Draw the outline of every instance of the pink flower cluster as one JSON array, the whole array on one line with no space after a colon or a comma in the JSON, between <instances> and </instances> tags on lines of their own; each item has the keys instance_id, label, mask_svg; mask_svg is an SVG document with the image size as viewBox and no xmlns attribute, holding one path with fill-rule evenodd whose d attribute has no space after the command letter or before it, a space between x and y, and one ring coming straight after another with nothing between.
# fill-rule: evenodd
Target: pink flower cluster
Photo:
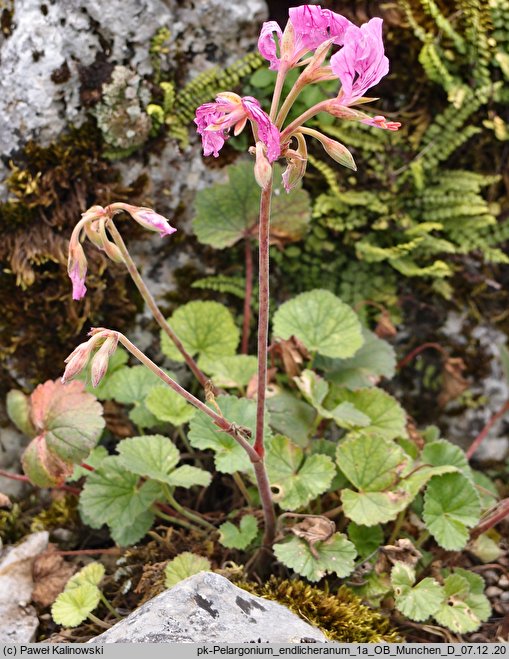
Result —
<instances>
[{"instance_id":1,"label":"pink flower cluster","mask_svg":"<svg viewBox=\"0 0 509 659\"><path fill-rule=\"evenodd\" d=\"M346 108L359 102L370 88L376 85L389 71L389 63L384 51L382 36L382 18L373 18L359 28L342 15L316 5L304 5L289 9L289 20L283 33L277 22L270 21L263 24L258 43L259 51L270 64L269 68L283 74L290 69L308 63L308 69L314 66L314 74L308 82L337 78L342 83L337 98L332 101L327 110L339 116L340 108ZM197 109L195 121L198 133L202 139L204 154L216 157L227 139L232 127L234 135L238 135L250 120L256 141L265 144L267 160L272 164L289 144L281 144L280 133L274 119L265 113L256 99L227 92L219 95L214 102L204 104ZM378 116L372 119L364 114L355 119L376 127L396 131L400 124L386 121L383 117ZM326 52L333 43L342 48L331 57L329 65L321 66ZM303 56L316 50L316 56L303 61Z\"/></svg>"}]
</instances>

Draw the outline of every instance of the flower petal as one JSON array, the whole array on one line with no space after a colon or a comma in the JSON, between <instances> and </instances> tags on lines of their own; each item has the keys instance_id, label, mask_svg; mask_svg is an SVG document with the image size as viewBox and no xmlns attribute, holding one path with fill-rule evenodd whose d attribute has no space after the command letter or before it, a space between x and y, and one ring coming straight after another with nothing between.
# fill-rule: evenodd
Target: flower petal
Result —
<instances>
[{"instance_id":1,"label":"flower petal","mask_svg":"<svg viewBox=\"0 0 509 659\"><path fill-rule=\"evenodd\" d=\"M269 70L278 70L280 61L277 55L277 46L274 35L276 34L280 43L282 36L282 32L280 26L274 21L263 22L263 24L258 41L258 48L261 55L270 62Z\"/></svg>"},{"instance_id":2,"label":"flower petal","mask_svg":"<svg viewBox=\"0 0 509 659\"><path fill-rule=\"evenodd\" d=\"M251 97L243 97L242 104L249 119L255 122L258 127L259 138L267 146L267 158L271 163L278 159L281 153L280 140L280 133L278 129L272 122L267 114L262 110L258 101Z\"/></svg>"}]
</instances>

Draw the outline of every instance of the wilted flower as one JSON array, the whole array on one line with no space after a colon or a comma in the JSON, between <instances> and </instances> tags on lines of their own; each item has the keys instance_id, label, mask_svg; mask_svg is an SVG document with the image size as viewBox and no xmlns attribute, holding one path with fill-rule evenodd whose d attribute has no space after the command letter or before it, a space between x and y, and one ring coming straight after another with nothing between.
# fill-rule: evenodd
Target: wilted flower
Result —
<instances>
[{"instance_id":1,"label":"wilted flower","mask_svg":"<svg viewBox=\"0 0 509 659\"><path fill-rule=\"evenodd\" d=\"M69 247L68 264L68 274L71 280L73 288L72 296L74 300L79 300L83 298L86 293L85 281L87 270L87 260L82 246L78 238L71 239Z\"/></svg>"},{"instance_id":2,"label":"wilted flower","mask_svg":"<svg viewBox=\"0 0 509 659\"><path fill-rule=\"evenodd\" d=\"M339 78L342 84L339 99L343 105L349 105L363 97L366 91L378 83L389 71L389 60L384 54L384 49L382 37L382 18L373 18L367 23L363 24L360 28L352 24L346 29L343 48L337 53L332 56L330 62L332 70Z\"/></svg>"},{"instance_id":3,"label":"wilted flower","mask_svg":"<svg viewBox=\"0 0 509 659\"><path fill-rule=\"evenodd\" d=\"M220 150L228 138L228 131L233 127L234 135L238 135L244 128L248 119L252 122L260 140L267 146L267 157L270 163L276 161L281 153L279 132L266 113L262 110L259 102L252 97L242 97L232 92L220 93L214 102L205 104L199 107L196 112L196 117L194 121L197 126L197 132L201 137L204 151L204 155L218 157Z\"/></svg>"},{"instance_id":4,"label":"wilted flower","mask_svg":"<svg viewBox=\"0 0 509 659\"><path fill-rule=\"evenodd\" d=\"M116 348L118 343L118 333L113 331L100 328L95 328L90 333L90 339L76 347L75 350L65 359L66 367L62 379L62 383L66 383L84 370L87 365L94 350L100 345L92 361L91 372L92 383L95 388L106 372L110 356L112 355Z\"/></svg>"}]
</instances>

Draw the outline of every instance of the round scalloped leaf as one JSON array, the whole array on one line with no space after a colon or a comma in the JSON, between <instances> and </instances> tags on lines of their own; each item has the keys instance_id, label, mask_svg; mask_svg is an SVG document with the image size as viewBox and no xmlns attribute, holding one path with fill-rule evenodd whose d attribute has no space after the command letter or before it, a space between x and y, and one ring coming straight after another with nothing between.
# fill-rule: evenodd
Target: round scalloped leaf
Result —
<instances>
[{"instance_id":1,"label":"round scalloped leaf","mask_svg":"<svg viewBox=\"0 0 509 659\"><path fill-rule=\"evenodd\" d=\"M66 590L59 595L52 606L51 611L53 619L56 623L68 627L75 627L81 624L98 605L100 600L101 593L97 587L89 583L81 583L83 584L69 590Z\"/></svg>"},{"instance_id":2,"label":"round scalloped leaf","mask_svg":"<svg viewBox=\"0 0 509 659\"><path fill-rule=\"evenodd\" d=\"M396 519L397 515L411 503L413 496L402 488L395 491L383 492L355 492L347 488L343 488L340 495L345 516L358 524L370 527Z\"/></svg>"},{"instance_id":3,"label":"round scalloped leaf","mask_svg":"<svg viewBox=\"0 0 509 659\"><path fill-rule=\"evenodd\" d=\"M86 465L93 468L94 470L100 467L103 461L109 454L107 450L104 446L101 445L94 448L86 460ZM86 477L90 475L91 471L80 465L75 465L72 476L67 479L67 482L76 481L83 477Z\"/></svg>"},{"instance_id":4,"label":"round scalloped leaf","mask_svg":"<svg viewBox=\"0 0 509 659\"><path fill-rule=\"evenodd\" d=\"M211 360L202 357L200 360L200 365L206 374L210 375L215 385L224 388L240 388L246 386L257 371L257 358L249 355L233 355Z\"/></svg>"},{"instance_id":5,"label":"round scalloped leaf","mask_svg":"<svg viewBox=\"0 0 509 659\"><path fill-rule=\"evenodd\" d=\"M337 462L342 472L357 489L371 492L384 490L392 486L409 465L410 461L409 457L400 446L392 441L383 439L378 436L361 433L350 437L339 444L336 452Z\"/></svg>"},{"instance_id":6,"label":"round scalloped leaf","mask_svg":"<svg viewBox=\"0 0 509 659\"><path fill-rule=\"evenodd\" d=\"M178 308L168 321L189 354L210 359L214 359L234 355L239 342L240 335L231 313L225 306L213 301L194 301ZM161 331L161 349L166 356L175 361L184 362L183 357L165 333Z\"/></svg>"},{"instance_id":7,"label":"round scalloped leaf","mask_svg":"<svg viewBox=\"0 0 509 659\"><path fill-rule=\"evenodd\" d=\"M219 528L220 536L219 541L224 547L242 550L246 549L253 541L257 537L258 527L256 518L252 515L246 515L241 519L239 527L230 522L223 523Z\"/></svg>"},{"instance_id":8,"label":"round scalloped leaf","mask_svg":"<svg viewBox=\"0 0 509 659\"><path fill-rule=\"evenodd\" d=\"M469 479L459 473L451 473L433 477L427 486L424 498L423 519L427 528L441 547L450 551L458 551L464 548L467 543L469 535L468 529L476 525L479 521L481 510L480 499L475 488Z\"/></svg>"},{"instance_id":9,"label":"round scalloped leaf","mask_svg":"<svg viewBox=\"0 0 509 659\"><path fill-rule=\"evenodd\" d=\"M294 336L298 339L312 352L317 352L327 357L345 358L353 356L363 344L362 330L358 318L351 308L329 291L317 289L300 295L281 305L274 315L273 324L273 333L275 337L286 339Z\"/></svg>"},{"instance_id":10,"label":"round scalloped leaf","mask_svg":"<svg viewBox=\"0 0 509 659\"><path fill-rule=\"evenodd\" d=\"M438 611L442 603L444 595L443 588L433 579L428 577L424 579L415 586L412 585L415 581L415 572L413 568L401 562L397 562L391 572L391 580L394 591L396 607L406 616L410 619L418 622L423 621L432 616Z\"/></svg>"},{"instance_id":11,"label":"round scalloped leaf","mask_svg":"<svg viewBox=\"0 0 509 659\"><path fill-rule=\"evenodd\" d=\"M165 570L165 584L166 588L171 588L178 583L183 580L198 573L211 570L211 563L207 558L190 552L183 552L167 563Z\"/></svg>"},{"instance_id":12,"label":"round scalloped leaf","mask_svg":"<svg viewBox=\"0 0 509 659\"><path fill-rule=\"evenodd\" d=\"M124 439L117 445L118 461L123 468L130 472L162 482L168 482L168 476L174 470L180 459L180 452L170 439L162 435L147 435Z\"/></svg>"},{"instance_id":13,"label":"round scalloped leaf","mask_svg":"<svg viewBox=\"0 0 509 659\"><path fill-rule=\"evenodd\" d=\"M319 454L304 457L303 450L286 437L280 435L273 438L267 445L266 465L272 491L278 490L273 498L283 510L294 510L302 507L321 494L327 491L336 472L332 459L325 455Z\"/></svg>"},{"instance_id":14,"label":"round scalloped leaf","mask_svg":"<svg viewBox=\"0 0 509 659\"><path fill-rule=\"evenodd\" d=\"M138 516L147 511L150 507L161 495L159 484L152 481L147 481L140 485L139 476L125 469L120 462L120 456L109 456L103 460L101 467L88 476L80 497L80 511L85 522L94 528L98 528L104 523L118 526L130 527Z\"/></svg>"},{"instance_id":15,"label":"round scalloped leaf","mask_svg":"<svg viewBox=\"0 0 509 659\"><path fill-rule=\"evenodd\" d=\"M444 439L440 439L426 444L422 451L421 458L421 462L436 466L448 465L456 467L460 471L469 479L473 478L472 472L465 454L459 447Z\"/></svg>"},{"instance_id":16,"label":"round scalloped leaf","mask_svg":"<svg viewBox=\"0 0 509 659\"><path fill-rule=\"evenodd\" d=\"M130 520L128 524L113 520L108 523L110 530L111 536L115 543L122 547L126 547L132 545L142 539L152 527L155 517L154 513L149 510L145 510L137 516Z\"/></svg>"},{"instance_id":17,"label":"round scalloped leaf","mask_svg":"<svg viewBox=\"0 0 509 659\"><path fill-rule=\"evenodd\" d=\"M364 343L352 358L346 359L335 359L326 364L325 370L327 380L340 386L353 389L363 387L370 387L376 385L382 376L388 379L394 377L396 365L396 357L394 348L386 341L382 340L366 328L362 328Z\"/></svg>"},{"instance_id":18,"label":"round scalloped leaf","mask_svg":"<svg viewBox=\"0 0 509 659\"><path fill-rule=\"evenodd\" d=\"M85 583L90 584L94 586L98 586L105 574L105 567L100 563L96 561L87 565L69 579L65 587L66 590L78 587Z\"/></svg>"},{"instance_id":19,"label":"round scalloped leaf","mask_svg":"<svg viewBox=\"0 0 509 659\"><path fill-rule=\"evenodd\" d=\"M47 443L43 436L38 436L31 441L23 453L21 460L24 473L29 479L32 484L41 487L56 487L61 486L72 474L75 467L72 463L63 461L54 453L48 450Z\"/></svg>"},{"instance_id":20,"label":"round scalloped leaf","mask_svg":"<svg viewBox=\"0 0 509 659\"><path fill-rule=\"evenodd\" d=\"M267 409L270 415L271 422L271 427L277 432L289 437L301 446L306 446L310 435L313 429L313 423L316 417L316 413L311 406L287 392L284 391L267 399Z\"/></svg>"},{"instance_id":21,"label":"round scalloped leaf","mask_svg":"<svg viewBox=\"0 0 509 659\"><path fill-rule=\"evenodd\" d=\"M301 539L296 537L274 545L274 552L278 560L284 565L311 581L318 581L328 573L334 573L341 578L348 576L354 570L354 561L357 554L355 547L342 533L334 533L329 540L316 543L314 547L316 556L312 552L308 543Z\"/></svg>"},{"instance_id":22,"label":"round scalloped leaf","mask_svg":"<svg viewBox=\"0 0 509 659\"><path fill-rule=\"evenodd\" d=\"M379 525L369 527L350 522L347 528L348 537L354 544L360 557L365 558L370 555L382 545L384 540L384 534L381 526Z\"/></svg>"},{"instance_id":23,"label":"round scalloped leaf","mask_svg":"<svg viewBox=\"0 0 509 659\"><path fill-rule=\"evenodd\" d=\"M491 609L488 598L482 593L473 592L469 581L463 574L467 571L461 570L446 577L444 581L444 589L445 597L440 608L434 615L438 623L457 633L466 633L475 631L480 627L481 623L487 620L491 614Z\"/></svg>"},{"instance_id":24,"label":"round scalloped leaf","mask_svg":"<svg viewBox=\"0 0 509 659\"><path fill-rule=\"evenodd\" d=\"M203 469L188 465L184 465L179 467L169 474L167 482L171 487L180 487L189 488L195 486L201 486L205 487L209 485L211 481L211 474Z\"/></svg>"},{"instance_id":25,"label":"round scalloped leaf","mask_svg":"<svg viewBox=\"0 0 509 659\"><path fill-rule=\"evenodd\" d=\"M406 423L406 413L396 399L383 390L376 387L360 389L352 391L333 385L323 405L329 409L336 408L342 403L350 403L361 413L369 418L370 422L366 425L362 425L364 433L371 433L388 440L407 436Z\"/></svg>"},{"instance_id":26,"label":"round scalloped leaf","mask_svg":"<svg viewBox=\"0 0 509 659\"><path fill-rule=\"evenodd\" d=\"M79 463L87 457L99 439L105 424L102 414L103 410L101 405L92 394L86 392L83 383L78 381L70 382L64 385L59 381L47 381L36 388L30 397L32 421L38 433L45 438L48 450L54 453L66 462L72 462Z\"/></svg>"},{"instance_id":27,"label":"round scalloped leaf","mask_svg":"<svg viewBox=\"0 0 509 659\"><path fill-rule=\"evenodd\" d=\"M228 167L229 183L213 185L198 192L195 203L196 213L193 223L193 229L199 241L219 249L231 246L243 238L256 236L259 217L260 189L255 179L252 162L243 162L237 165ZM271 215L271 240L299 240L305 235L310 218L309 194L301 189L297 189L288 194L282 189L281 175L282 171L279 166L275 165Z\"/></svg>"},{"instance_id":28,"label":"round scalloped leaf","mask_svg":"<svg viewBox=\"0 0 509 659\"><path fill-rule=\"evenodd\" d=\"M188 434L188 438L192 446L199 449L212 449L215 454L215 466L218 471L231 474L237 471L247 471L251 469L251 463L245 450L229 435L219 430L209 417L202 413L197 413L191 421ZM229 421L246 427L251 430L254 438L256 426L256 402L248 399L240 399L234 396L219 396L216 401L223 414ZM269 420L266 414L266 425L264 431L266 440L270 438Z\"/></svg>"},{"instance_id":29,"label":"round scalloped leaf","mask_svg":"<svg viewBox=\"0 0 509 659\"><path fill-rule=\"evenodd\" d=\"M179 394L165 385L159 385L152 388L145 399L145 404L148 409L159 421L168 422L175 426L179 426L191 420L195 413L196 409L191 405Z\"/></svg>"},{"instance_id":30,"label":"round scalloped leaf","mask_svg":"<svg viewBox=\"0 0 509 659\"><path fill-rule=\"evenodd\" d=\"M153 387L163 383L150 369L143 365L138 365L133 367L124 367L116 371L111 377L109 384L109 390L112 396L117 402L125 404L138 404L142 402Z\"/></svg>"}]
</instances>

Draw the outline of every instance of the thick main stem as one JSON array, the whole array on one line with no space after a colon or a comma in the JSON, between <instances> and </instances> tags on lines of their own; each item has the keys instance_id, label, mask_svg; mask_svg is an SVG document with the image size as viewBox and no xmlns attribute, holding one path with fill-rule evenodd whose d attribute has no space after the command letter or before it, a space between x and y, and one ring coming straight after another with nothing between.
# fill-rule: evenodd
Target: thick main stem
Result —
<instances>
[{"instance_id":1,"label":"thick main stem","mask_svg":"<svg viewBox=\"0 0 509 659\"><path fill-rule=\"evenodd\" d=\"M256 430L254 449L260 460L253 463L264 514L265 525L262 546L268 548L272 546L275 535L276 522L274 508L271 495L270 485L264 463L264 437L265 403L267 380L268 335L269 309L269 247L270 213L272 189L272 178L269 185L262 190L260 206L259 225L259 305L258 328L258 368Z\"/></svg>"},{"instance_id":2,"label":"thick main stem","mask_svg":"<svg viewBox=\"0 0 509 659\"><path fill-rule=\"evenodd\" d=\"M245 243L245 275L246 279L245 288L245 294L243 314L243 328L241 350L243 354L247 354L250 330L252 293L253 285L253 263L250 238L246 238Z\"/></svg>"},{"instance_id":3,"label":"thick main stem","mask_svg":"<svg viewBox=\"0 0 509 659\"><path fill-rule=\"evenodd\" d=\"M204 388L207 386L210 381L204 373L200 370L192 356L188 353L180 340L168 323L142 278L135 264L130 255L121 235L111 219L108 224L108 229L114 241L121 253L129 273L132 279L146 303L158 325L174 344L179 351L192 372ZM213 394L217 395L218 393L215 389Z\"/></svg>"}]
</instances>

